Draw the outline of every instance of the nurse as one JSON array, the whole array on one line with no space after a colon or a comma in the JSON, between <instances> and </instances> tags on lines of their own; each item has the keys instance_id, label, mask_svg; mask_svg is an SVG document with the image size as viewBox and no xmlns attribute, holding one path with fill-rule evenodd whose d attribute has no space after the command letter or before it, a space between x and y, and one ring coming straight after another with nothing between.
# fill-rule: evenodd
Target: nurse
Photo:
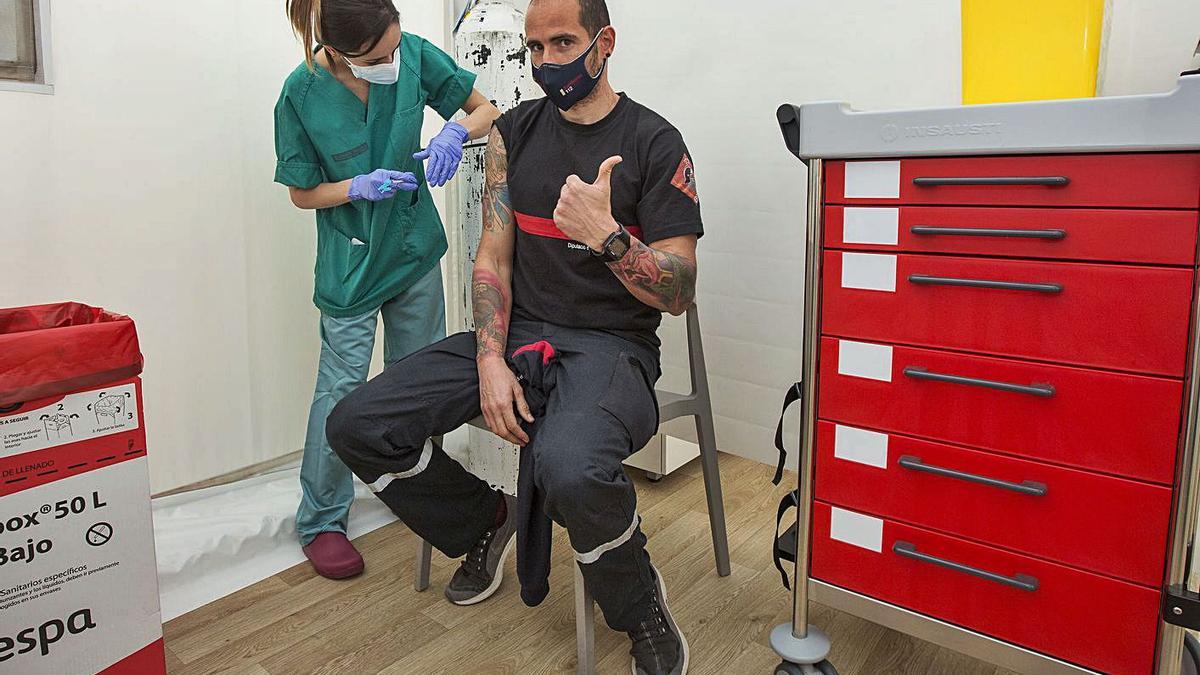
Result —
<instances>
[{"instance_id":1,"label":"nurse","mask_svg":"<svg viewBox=\"0 0 1200 675\"><path fill-rule=\"evenodd\" d=\"M327 414L341 398L367 379L379 315L384 325L384 361L389 365L445 336L444 298L439 262L448 245L428 187L446 184L457 171L465 141L486 136L500 112L474 88L475 75L457 67L449 56L419 36L401 31L398 12L390 0L287 0L287 14L304 47L305 59L287 79L275 109L276 182L286 185L297 208L316 210L317 242L314 301L320 311L321 351L301 470L302 499L297 514L297 531L305 554L320 575L338 580L362 573L364 561L345 535L348 513L354 495L353 476L328 445L324 433ZM448 122L438 134L422 146L420 134L426 106L448 121L460 108L467 116L459 122Z\"/></svg>"}]
</instances>

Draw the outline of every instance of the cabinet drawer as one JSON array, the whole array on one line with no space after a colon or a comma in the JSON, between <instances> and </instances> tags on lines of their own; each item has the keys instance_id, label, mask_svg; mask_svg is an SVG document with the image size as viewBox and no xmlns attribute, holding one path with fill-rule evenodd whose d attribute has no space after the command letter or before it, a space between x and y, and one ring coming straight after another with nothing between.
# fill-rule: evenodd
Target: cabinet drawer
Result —
<instances>
[{"instance_id":1,"label":"cabinet drawer","mask_svg":"<svg viewBox=\"0 0 1200 675\"><path fill-rule=\"evenodd\" d=\"M857 207L827 206L825 210L825 246L832 248L888 252L943 253L969 255L1190 266L1195 262L1198 214L1190 211L956 207L882 206Z\"/></svg>"},{"instance_id":2,"label":"cabinet drawer","mask_svg":"<svg viewBox=\"0 0 1200 675\"><path fill-rule=\"evenodd\" d=\"M826 164L826 200L831 203L893 203L938 205L1039 206L1077 206L1197 209L1200 205L1200 153L1159 153L1155 154L1056 155L988 157L928 158L882 161L831 161Z\"/></svg>"},{"instance_id":3,"label":"cabinet drawer","mask_svg":"<svg viewBox=\"0 0 1200 675\"><path fill-rule=\"evenodd\" d=\"M985 546L927 530L859 514L818 502L814 503L811 577L1095 670L1116 675L1150 675L1157 633L1159 593L1155 590Z\"/></svg>"},{"instance_id":4,"label":"cabinet drawer","mask_svg":"<svg viewBox=\"0 0 1200 675\"><path fill-rule=\"evenodd\" d=\"M966 445L987 450L1168 485L1172 483L1181 409L1182 381L956 353L858 342L825 337L821 345L818 390L819 417L846 424Z\"/></svg>"},{"instance_id":5,"label":"cabinet drawer","mask_svg":"<svg viewBox=\"0 0 1200 675\"><path fill-rule=\"evenodd\" d=\"M819 421L817 435L816 497L826 502L971 539L1153 587L1162 583L1171 505L1170 488L901 436Z\"/></svg>"},{"instance_id":6,"label":"cabinet drawer","mask_svg":"<svg viewBox=\"0 0 1200 675\"><path fill-rule=\"evenodd\" d=\"M824 255L822 313L823 331L838 336L960 350L1178 377L1184 374L1193 281L1192 269L903 254L899 255L826 251Z\"/></svg>"}]
</instances>

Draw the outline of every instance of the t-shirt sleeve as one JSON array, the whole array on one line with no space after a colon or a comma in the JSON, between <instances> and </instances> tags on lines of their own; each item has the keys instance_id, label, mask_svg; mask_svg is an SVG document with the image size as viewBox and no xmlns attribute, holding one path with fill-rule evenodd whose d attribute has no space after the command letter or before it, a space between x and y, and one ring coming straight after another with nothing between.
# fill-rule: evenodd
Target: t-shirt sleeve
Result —
<instances>
[{"instance_id":1,"label":"t-shirt sleeve","mask_svg":"<svg viewBox=\"0 0 1200 675\"><path fill-rule=\"evenodd\" d=\"M513 158L515 147L515 140L513 136L515 109L503 113L498 117L494 124L495 129L498 131L505 145L506 154L511 162Z\"/></svg>"},{"instance_id":2,"label":"t-shirt sleeve","mask_svg":"<svg viewBox=\"0 0 1200 675\"><path fill-rule=\"evenodd\" d=\"M421 73L422 90L426 93L426 103L438 113L443 119L448 120L464 105L470 96L476 80L476 74L459 67L448 54L422 38Z\"/></svg>"},{"instance_id":3,"label":"t-shirt sleeve","mask_svg":"<svg viewBox=\"0 0 1200 675\"><path fill-rule=\"evenodd\" d=\"M643 243L651 244L656 241L679 236L692 235L703 236L703 228L694 167L690 154L680 133L673 128L657 134L651 142L641 197L637 206L638 225L643 229Z\"/></svg>"},{"instance_id":4,"label":"t-shirt sleeve","mask_svg":"<svg viewBox=\"0 0 1200 675\"><path fill-rule=\"evenodd\" d=\"M292 187L307 189L315 187L324 181L324 176L317 151L302 124L293 100L285 94L277 103L275 109L275 144L277 159L275 182Z\"/></svg>"}]
</instances>

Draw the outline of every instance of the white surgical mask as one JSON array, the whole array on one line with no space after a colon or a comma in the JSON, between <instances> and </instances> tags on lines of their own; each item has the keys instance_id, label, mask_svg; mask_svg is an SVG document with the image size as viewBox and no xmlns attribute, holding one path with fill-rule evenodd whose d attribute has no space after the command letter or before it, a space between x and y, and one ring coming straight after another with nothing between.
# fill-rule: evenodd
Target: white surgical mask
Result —
<instances>
[{"instance_id":1,"label":"white surgical mask","mask_svg":"<svg viewBox=\"0 0 1200 675\"><path fill-rule=\"evenodd\" d=\"M387 85L395 84L398 80L400 65L399 47L398 46L392 57L391 63L368 66L358 66L343 57L355 77L374 84Z\"/></svg>"}]
</instances>

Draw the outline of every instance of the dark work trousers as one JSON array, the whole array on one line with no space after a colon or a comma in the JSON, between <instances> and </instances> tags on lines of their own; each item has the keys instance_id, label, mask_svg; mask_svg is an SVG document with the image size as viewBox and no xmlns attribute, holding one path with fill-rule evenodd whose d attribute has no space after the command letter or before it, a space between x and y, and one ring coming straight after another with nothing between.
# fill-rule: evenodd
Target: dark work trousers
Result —
<instances>
[{"instance_id":1,"label":"dark work trousers","mask_svg":"<svg viewBox=\"0 0 1200 675\"><path fill-rule=\"evenodd\" d=\"M635 490L621 462L646 444L657 430L658 414L652 386L660 373L656 350L601 331L564 328L547 323L514 321L509 330L509 352L542 340L554 346L558 363L543 415L526 428L532 441L523 451L532 458L535 483L547 515L566 529L586 583L612 629L631 631L643 617L654 582L637 511ZM474 333L459 333L401 360L344 398L331 413L327 426L328 440L341 459L409 528L451 558L462 557L494 522L499 496L486 482L468 472L429 439L455 430L481 414Z\"/></svg>"}]
</instances>

